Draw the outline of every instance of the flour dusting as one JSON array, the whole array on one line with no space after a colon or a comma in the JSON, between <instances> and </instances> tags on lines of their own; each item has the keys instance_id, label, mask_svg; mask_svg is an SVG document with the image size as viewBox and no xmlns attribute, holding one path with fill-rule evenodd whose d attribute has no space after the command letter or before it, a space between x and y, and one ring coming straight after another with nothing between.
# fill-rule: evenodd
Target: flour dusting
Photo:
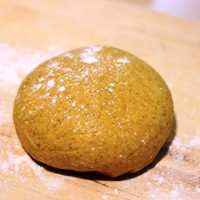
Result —
<instances>
[{"instance_id":1,"label":"flour dusting","mask_svg":"<svg viewBox=\"0 0 200 200\"><path fill-rule=\"evenodd\" d=\"M88 57L84 57L83 56L82 61L86 63L91 63L98 62L98 59L96 57L92 56Z\"/></svg>"},{"instance_id":2,"label":"flour dusting","mask_svg":"<svg viewBox=\"0 0 200 200\"><path fill-rule=\"evenodd\" d=\"M89 63L99 62L97 61L99 60L95 53L101 50L103 48L100 46L91 46L93 47L89 47L86 49L85 50L82 54L81 57L82 58L82 62Z\"/></svg>"},{"instance_id":3,"label":"flour dusting","mask_svg":"<svg viewBox=\"0 0 200 200\"><path fill-rule=\"evenodd\" d=\"M60 92L66 91L65 90L65 86L61 86L58 90Z\"/></svg>"},{"instance_id":4,"label":"flour dusting","mask_svg":"<svg viewBox=\"0 0 200 200\"><path fill-rule=\"evenodd\" d=\"M115 61L118 62L125 64L125 63L129 63L130 61L126 58L120 58L117 60Z\"/></svg>"},{"instance_id":5,"label":"flour dusting","mask_svg":"<svg viewBox=\"0 0 200 200\"><path fill-rule=\"evenodd\" d=\"M102 199L105 200L109 199L108 198L108 196L106 195L102 195Z\"/></svg>"},{"instance_id":6,"label":"flour dusting","mask_svg":"<svg viewBox=\"0 0 200 200\"><path fill-rule=\"evenodd\" d=\"M55 84L54 79L50 80L49 80L47 84L49 88L53 87Z\"/></svg>"},{"instance_id":7,"label":"flour dusting","mask_svg":"<svg viewBox=\"0 0 200 200\"><path fill-rule=\"evenodd\" d=\"M61 178L53 179L50 172L46 171L45 169L34 162L23 150L14 130L13 126L12 113L13 103L14 97L21 82L26 75L30 72L39 64L45 60L55 55L55 50L58 54L58 50L55 48L50 48L46 51L38 50L28 47L12 46L7 43L0 43L0 82L1 94L6 93L7 100L4 102L4 94L0 100L0 123L1 129L0 136L0 170L2 174L0 181L0 187L4 189L5 195L0 197L6 199L6 194L11 193L12 185L17 185L21 183L27 183L31 181L33 177L37 177L37 184L40 184L41 188L49 191L49 193L57 191L62 185L63 181ZM39 83L32 86L31 90L35 91L39 90L43 85ZM49 83L49 87L52 87L54 84L53 80ZM45 78L41 77L38 82L42 82ZM12 95L12 99L11 99L9 95Z\"/></svg>"},{"instance_id":8,"label":"flour dusting","mask_svg":"<svg viewBox=\"0 0 200 200\"><path fill-rule=\"evenodd\" d=\"M193 147L196 147L194 146L199 147L200 145L200 137L198 136L196 137L189 142L189 145Z\"/></svg>"},{"instance_id":9,"label":"flour dusting","mask_svg":"<svg viewBox=\"0 0 200 200\"><path fill-rule=\"evenodd\" d=\"M1 187L4 187L5 190L10 188L6 188L12 183L13 185L16 181L20 181L25 183L30 181L34 175L35 176L36 176L43 187L49 190L49 191L53 190L57 190L62 186L63 182L62 178L57 177L57 179L55 179L51 178L51 172L46 171L45 169L37 164L25 153L23 153L23 151L19 142L17 138L13 137L8 140L6 136L2 136L1 138L1 142L3 143L4 147L0 152L1 159L0 162L0 169L3 174L7 177L4 182L0 183ZM0 148L2 144L1 143L0 143ZM15 149L15 151L12 150ZM21 152L19 153L16 152Z\"/></svg>"},{"instance_id":10,"label":"flour dusting","mask_svg":"<svg viewBox=\"0 0 200 200\"><path fill-rule=\"evenodd\" d=\"M1 90L8 93L15 94L17 89L17 88L25 76L29 73L39 64L44 61L48 59L59 52L61 51L56 48L50 48L46 50L42 51L43 50L36 50L30 47L21 47L17 45L15 46L11 46L10 44L6 43L0 43L0 87L3 89ZM50 66L52 67L56 65L56 63L54 63ZM36 86L35 90L37 90L39 86Z\"/></svg>"}]
</instances>

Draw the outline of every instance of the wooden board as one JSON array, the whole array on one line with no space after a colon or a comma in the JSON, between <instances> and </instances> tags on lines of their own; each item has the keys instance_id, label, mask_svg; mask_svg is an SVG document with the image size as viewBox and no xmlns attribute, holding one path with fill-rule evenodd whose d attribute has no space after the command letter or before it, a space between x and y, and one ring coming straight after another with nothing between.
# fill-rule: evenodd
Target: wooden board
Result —
<instances>
[{"instance_id":1,"label":"wooden board","mask_svg":"<svg viewBox=\"0 0 200 200\"><path fill-rule=\"evenodd\" d=\"M195 200L200 198L200 65L200 23L188 21L161 14L155 13L135 6L131 0L103 0L99 1L85 0L61 0L57 1L49 0L40 1L26 0L0 0L0 199L27 199L31 200L40 199L84 199L88 200L97 199L127 200L132 199L174 199ZM53 56L70 49L91 44L101 44L115 46L131 52L146 61L158 71L166 81L172 92L175 108L175 119L172 131L166 143L153 163L139 173L125 176L112 180L92 174L82 174L66 171L56 171L39 164L32 160L24 151L20 144L15 131L12 119L12 107L15 96L20 83L27 74L39 63Z\"/></svg>"}]
</instances>

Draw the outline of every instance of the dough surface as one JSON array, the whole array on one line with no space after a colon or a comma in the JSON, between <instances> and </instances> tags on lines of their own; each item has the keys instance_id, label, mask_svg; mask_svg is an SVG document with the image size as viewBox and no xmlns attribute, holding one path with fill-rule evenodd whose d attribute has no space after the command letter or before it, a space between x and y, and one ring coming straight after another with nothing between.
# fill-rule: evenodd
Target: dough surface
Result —
<instances>
[{"instance_id":1,"label":"dough surface","mask_svg":"<svg viewBox=\"0 0 200 200\"><path fill-rule=\"evenodd\" d=\"M156 71L142 60L127 52L113 47L105 46L89 46L72 50L52 58L42 63L37 67L24 79L19 88L14 104L13 117L16 131L24 149L35 159L46 164L57 168L84 172L89 171L94 171L112 177L116 177L123 174L137 172L149 164L155 157L164 143L170 131L173 119L173 103L170 91L164 81Z\"/></svg>"}]
</instances>

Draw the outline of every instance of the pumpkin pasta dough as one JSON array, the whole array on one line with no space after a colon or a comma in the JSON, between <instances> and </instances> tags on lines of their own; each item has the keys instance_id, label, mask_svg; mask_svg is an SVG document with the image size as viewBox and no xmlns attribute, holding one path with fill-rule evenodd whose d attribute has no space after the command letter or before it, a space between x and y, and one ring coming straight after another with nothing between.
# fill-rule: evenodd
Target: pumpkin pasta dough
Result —
<instances>
[{"instance_id":1,"label":"pumpkin pasta dough","mask_svg":"<svg viewBox=\"0 0 200 200\"><path fill-rule=\"evenodd\" d=\"M164 81L158 73L145 62L128 52L113 47L105 46L89 46L72 50L52 58L42 63L37 67L24 79L19 88L14 104L13 117L16 131L23 147L34 159L51 166L57 168L82 172L94 171L110 177L116 177L126 173L135 173L151 163L166 140L170 131L174 114L172 97L169 89Z\"/></svg>"}]
</instances>

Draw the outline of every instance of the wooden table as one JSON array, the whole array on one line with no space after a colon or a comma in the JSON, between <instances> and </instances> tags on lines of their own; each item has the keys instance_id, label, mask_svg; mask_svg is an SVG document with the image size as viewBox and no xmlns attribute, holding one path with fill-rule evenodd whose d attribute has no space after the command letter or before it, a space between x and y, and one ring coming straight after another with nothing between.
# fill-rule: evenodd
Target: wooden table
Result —
<instances>
[{"instance_id":1,"label":"wooden table","mask_svg":"<svg viewBox=\"0 0 200 200\"><path fill-rule=\"evenodd\" d=\"M129 0L103 0L99 1L85 0L45 0L41 1L25 0L0 0L0 199L41 200L46 199L50 200L57 199L82 199L86 200L99 199L126 200L131 199L169 199L196 200L200 198L200 23L188 21L150 11L137 7ZM124 176L112 180L92 174L82 174L66 171L56 171L35 162L26 154L20 144L15 131L12 119L12 111L13 101L20 83L29 72L41 62L64 51L74 48L92 44L101 44L114 46L131 52L152 65L162 76L166 81L170 88L173 96L175 108L175 120L170 136L154 162L140 173Z\"/></svg>"}]
</instances>

